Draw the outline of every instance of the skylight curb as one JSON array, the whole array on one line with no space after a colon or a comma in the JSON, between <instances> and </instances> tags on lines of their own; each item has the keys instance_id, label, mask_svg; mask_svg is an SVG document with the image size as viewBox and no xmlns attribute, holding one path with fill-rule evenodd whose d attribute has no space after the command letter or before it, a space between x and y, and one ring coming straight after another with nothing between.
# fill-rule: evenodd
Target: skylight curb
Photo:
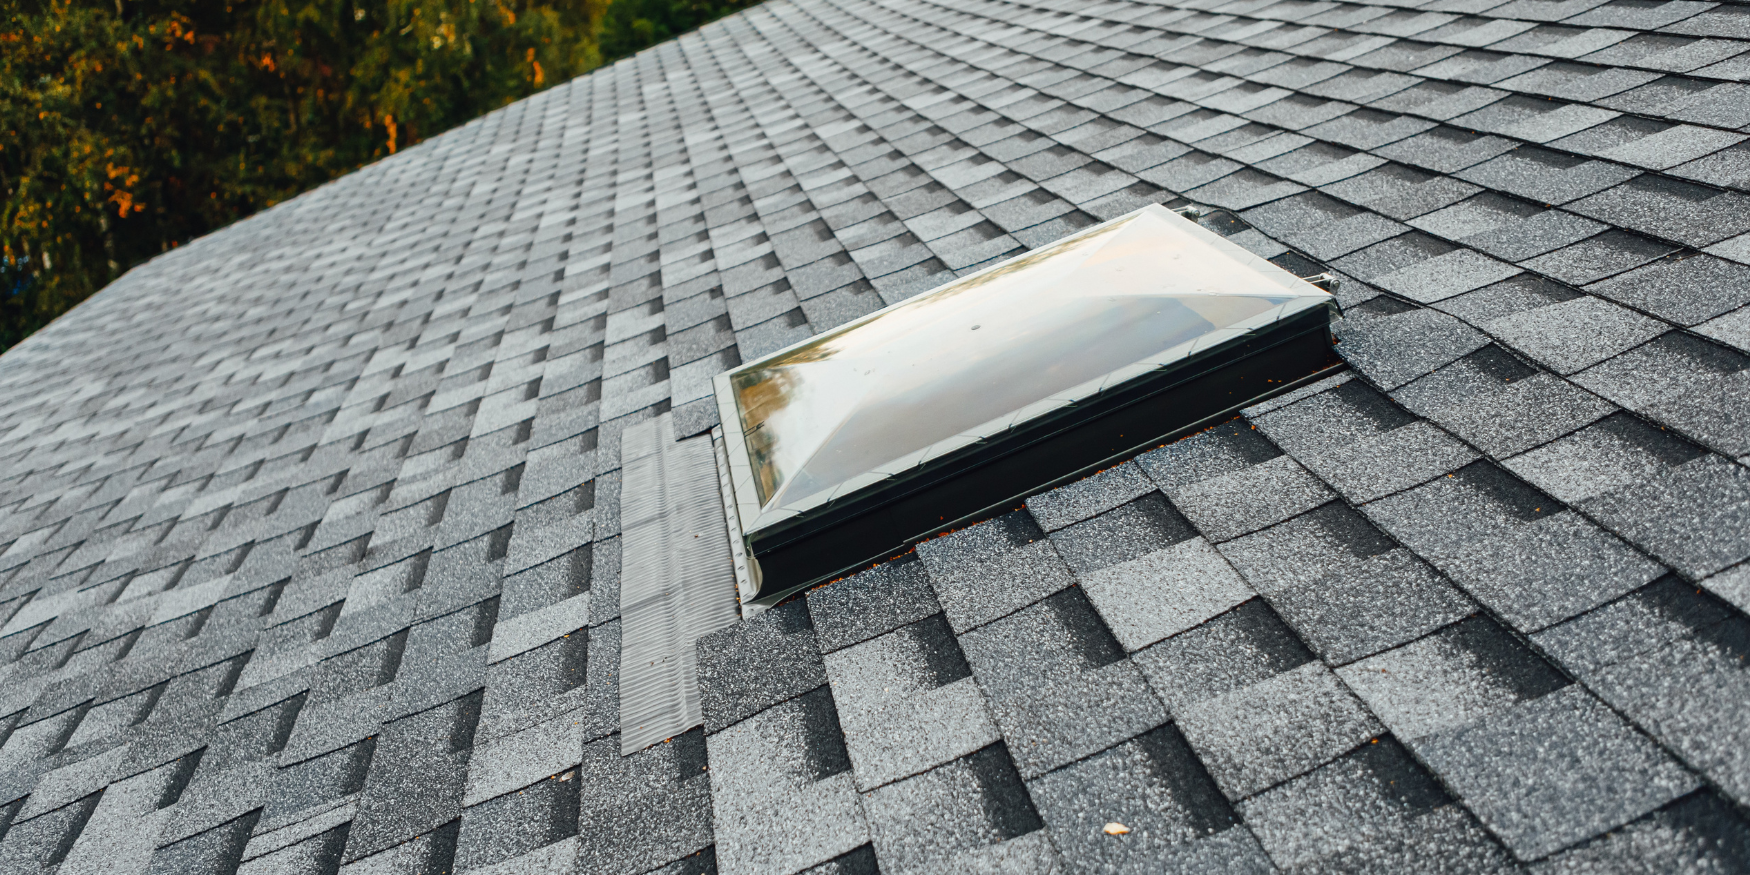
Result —
<instances>
[{"instance_id":1,"label":"skylight curb","mask_svg":"<svg viewBox=\"0 0 1750 875\"><path fill-rule=\"evenodd\" d=\"M714 381L735 508L760 601L900 550L956 519L996 508L989 500L942 494L937 485L954 480L1001 503L1023 497L1067 467L1078 471L1147 446L1217 409L1246 406L1335 362L1328 330L1333 296L1196 224L1153 205L990 267L720 374ZM955 373L936 371L938 361L990 368L1008 359L978 357L1014 342L1006 332L1050 330L1020 312L1056 313L1067 305L1064 338L1112 338L1119 343L1078 364L1079 347L1068 347L1050 370L1058 381L1155 337L1141 326L1159 326L1165 338L1197 332L1177 343L957 431L858 473L848 473L845 450L868 456L889 445L865 432L842 431L855 421L905 423L906 434L928 433L929 416L915 422L859 413L872 403L920 413L919 400L891 395L895 379L933 388L935 403L953 404L954 392L979 393L979 384L958 388ZM802 561L803 542L848 526L868 529L856 545L846 543ZM991 476L1018 452L1038 456L1037 469L1008 472L1025 490L1018 494ZM948 410L947 423L1024 391L1009 386L993 401L967 395L970 405ZM933 352L909 364L884 351L919 345ZM823 477L838 477L803 495L787 495ZM986 335L946 334L980 326L997 318ZM755 400L757 415L743 412L741 392ZM745 429L758 422L761 456ZM1246 315L1246 308L1269 302L1268 308ZM1099 423L1114 427L1096 439Z\"/></svg>"}]
</instances>

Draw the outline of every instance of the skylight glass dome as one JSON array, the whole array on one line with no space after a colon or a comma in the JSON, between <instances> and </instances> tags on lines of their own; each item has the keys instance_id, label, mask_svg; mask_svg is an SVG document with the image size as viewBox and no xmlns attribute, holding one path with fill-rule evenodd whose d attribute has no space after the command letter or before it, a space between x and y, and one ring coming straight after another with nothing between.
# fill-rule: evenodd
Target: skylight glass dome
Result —
<instances>
[{"instance_id":1,"label":"skylight glass dome","mask_svg":"<svg viewBox=\"0 0 1750 875\"><path fill-rule=\"evenodd\" d=\"M1023 495L1287 385L1329 364L1328 293L1160 206L1150 206L904 301L719 376L716 387L738 519L762 578L761 596L794 588L886 554L947 525L1017 498L1012 481L993 492L980 487L977 471L1031 448ZM1214 381L1203 363L1223 371L1250 362ZM934 507L911 507L922 494L934 496ZM1210 384L1186 396L1187 380ZM1292 353L1277 347L1299 340Z\"/></svg>"}]
</instances>

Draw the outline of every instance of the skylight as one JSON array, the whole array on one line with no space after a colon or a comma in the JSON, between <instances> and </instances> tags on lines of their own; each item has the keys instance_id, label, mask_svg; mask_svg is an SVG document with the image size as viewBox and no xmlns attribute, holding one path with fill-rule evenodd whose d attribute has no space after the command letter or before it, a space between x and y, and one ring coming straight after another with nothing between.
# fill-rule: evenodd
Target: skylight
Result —
<instances>
[{"instance_id":1,"label":"skylight","mask_svg":"<svg viewBox=\"0 0 1750 875\"><path fill-rule=\"evenodd\" d=\"M763 600L889 554L916 540L1144 447L1330 366L1328 293L1160 206L1150 206L940 287L718 376L716 385L735 505Z\"/></svg>"}]
</instances>

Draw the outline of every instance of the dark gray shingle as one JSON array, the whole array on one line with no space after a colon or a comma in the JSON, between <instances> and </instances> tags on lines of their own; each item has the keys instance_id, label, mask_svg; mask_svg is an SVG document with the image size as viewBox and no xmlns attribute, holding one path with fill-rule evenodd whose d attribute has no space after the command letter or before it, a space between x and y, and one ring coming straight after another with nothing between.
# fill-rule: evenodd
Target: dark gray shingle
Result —
<instances>
[{"instance_id":1,"label":"dark gray shingle","mask_svg":"<svg viewBox=\"0 0 1750 875\"><path fill-rule=\"evenodd\" d=\"M1042 6L774 0L507 107L140 266L0 360L0 869L206 873L284 871L868 871L1502 869L1516 852L1552 870L1743 864L1747 790L1742 461L1749 458L1744 318L1747 31L1739 8L1684 0L1453 0L1402 7L1292 4ZM709 380L729 368L1144 203L1220 207L1203 226L1296 273L1338 272L1343 373L834 583L704 643L708 730L618 758L620 433L666 411L689 436L716 424Z\"/></svg>"}]
</instances>

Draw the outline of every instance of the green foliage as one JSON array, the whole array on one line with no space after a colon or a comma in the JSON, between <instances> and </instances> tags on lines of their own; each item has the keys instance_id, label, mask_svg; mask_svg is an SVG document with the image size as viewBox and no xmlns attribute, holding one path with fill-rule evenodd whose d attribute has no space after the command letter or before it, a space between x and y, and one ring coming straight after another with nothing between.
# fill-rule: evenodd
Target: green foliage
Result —
<instances>
[{"instance_id":1,"label":"green foliage","mask_svg":"<svg viewBox=\"0 0 1750 875\"><path fill-rule=\"evenodd\" d=\"M590 69L601 61L596 39L607 0L188 0L0 0L0 350L5 349L146 258L481 114Z\"/></svg>"},{"instance_id":2,"label":"green foliage","mask_svg":"<svg viewBox=\"0 0 1750 875\"><path fill-rule=\"evenodd\" d=\"M602 57L612 59L627 56L647 47L674 37L753 4L750 0L612 0L602 21L599 42Z\"/></svg>"}]
</instances>

